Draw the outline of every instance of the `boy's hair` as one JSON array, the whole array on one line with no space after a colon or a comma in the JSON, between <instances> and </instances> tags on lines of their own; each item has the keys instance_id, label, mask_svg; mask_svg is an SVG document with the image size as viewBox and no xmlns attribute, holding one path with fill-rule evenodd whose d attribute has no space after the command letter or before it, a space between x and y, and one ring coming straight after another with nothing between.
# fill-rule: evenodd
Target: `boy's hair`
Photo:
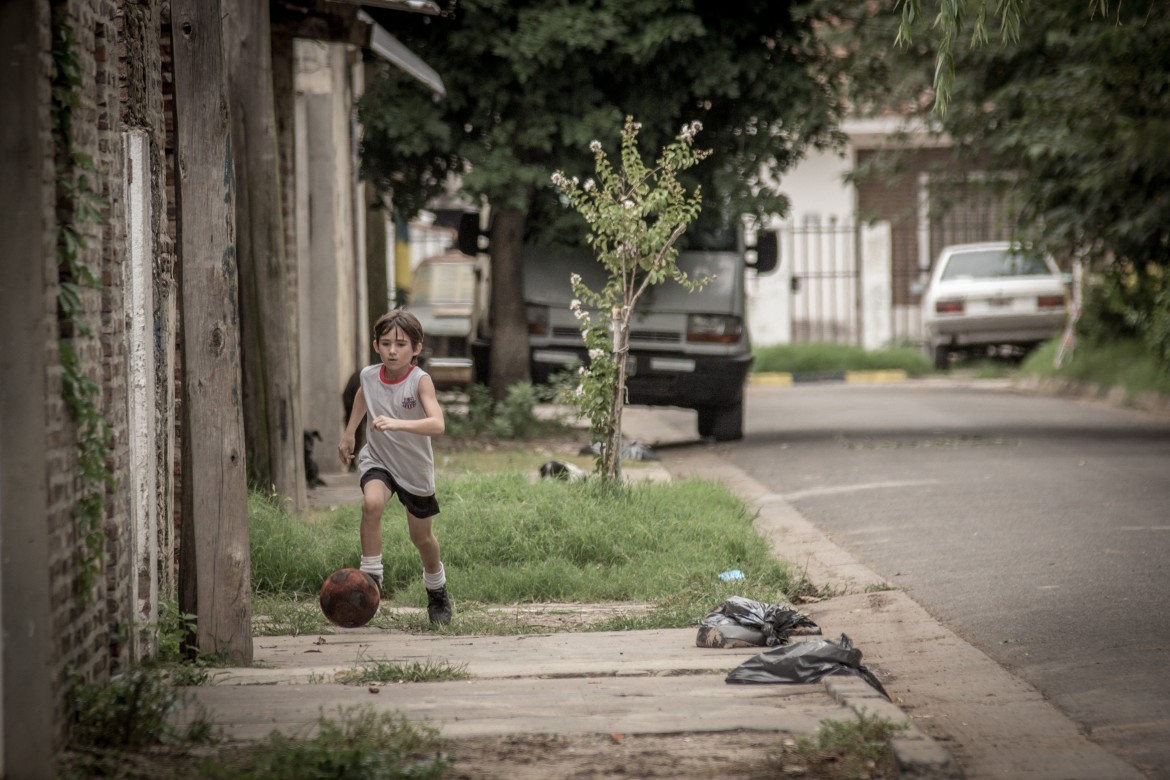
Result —
<instances>
[{"instance_id":1,"label":"boy's hair","mask_svg":"<svg viewBox=\"0 0 1170 780\"><path fill-rule=\"evenodd\" d=\"M383 314L374 324L374 340L377 341L382 337L396 328L402 331L411 343L412 347L422 343L424 339L423 327L417 317L408 311L400 309L396 309Z\"/></svg>"}]
</instances>

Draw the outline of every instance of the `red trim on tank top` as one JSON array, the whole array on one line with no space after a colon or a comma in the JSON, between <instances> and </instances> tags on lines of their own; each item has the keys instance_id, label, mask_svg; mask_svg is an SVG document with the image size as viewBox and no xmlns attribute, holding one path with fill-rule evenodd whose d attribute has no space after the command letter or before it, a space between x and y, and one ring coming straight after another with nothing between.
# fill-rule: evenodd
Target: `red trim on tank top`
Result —
<instances>
[{"instance_id":1,"label":"red trim on tank top","mask_svg":"<svg viewBox=\"0 0 1170 780\"><path fill-rule=\"evenodd\" d=\"M400 378L396 380L391 380L386 377L386 366L383 364L380 368L379 376L383 384L392 385L398 384L406 380L412 373L415 370L416 366L412 364L407 372Z\"/></svg>"}]
</instances>

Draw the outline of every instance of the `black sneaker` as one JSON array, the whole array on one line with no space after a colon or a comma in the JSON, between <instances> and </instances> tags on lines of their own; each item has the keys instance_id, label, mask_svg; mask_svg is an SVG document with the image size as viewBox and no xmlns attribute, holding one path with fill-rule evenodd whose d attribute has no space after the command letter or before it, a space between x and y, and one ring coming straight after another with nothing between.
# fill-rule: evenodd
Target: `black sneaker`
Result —
<instances>
[{"instance_id":1,"label":"black sneaker","mask_svg":"<svg viewBox=\"0 0 1170 780\"><path fill-rule=\"evenodd\" d=\"M445 586L434 589L426 589L428 600L427 611L430 622L437 625L444 625L450 623L453 612L452 602Z\"/></svg>"}]
</instances>

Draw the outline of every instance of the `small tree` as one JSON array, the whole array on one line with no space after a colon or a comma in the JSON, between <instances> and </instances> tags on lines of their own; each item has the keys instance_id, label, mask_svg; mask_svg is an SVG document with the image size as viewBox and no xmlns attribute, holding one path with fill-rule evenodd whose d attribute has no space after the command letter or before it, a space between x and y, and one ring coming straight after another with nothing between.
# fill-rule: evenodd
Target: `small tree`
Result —
<instances>
[{"instance_id":1,"label":"small tree","mask_svg":"<svg viewBox=\"0 0 1170 780\"><path fill-rule=\"evenodd\" d=\"M710 150L695 150L694 139L701 126L697 121L683 127L678 137L664 148L653 168L645 165L636 145L640 125L628 116L621 135L620 170L615 170L598 141L591 142L597 178L582 183L557 171L551 179L590 226L586 241L608 273L608 282L599 292L589 288L576 273L570 278L576 298L570 305L579 322L589 357L589 366L581 368L577 399L581 412L590 419L593 442L601 444L596 470L605 480L620 481L621 421L626 391L626 359L629 343L629 322L639 298L650 287L671 278L691 291L699 290L708 280L690 278L676 266L676 243L701 210L700 188L689 195L677 179L678 172L691 168L710 154Z\"/></svg>"}]
</instances>

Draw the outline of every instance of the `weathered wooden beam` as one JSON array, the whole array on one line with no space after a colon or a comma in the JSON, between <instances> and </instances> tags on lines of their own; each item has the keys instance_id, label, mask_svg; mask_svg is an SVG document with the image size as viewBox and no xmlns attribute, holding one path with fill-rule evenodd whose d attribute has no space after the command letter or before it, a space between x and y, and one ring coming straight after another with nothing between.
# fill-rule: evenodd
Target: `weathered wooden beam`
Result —
<instances>
[{"instance_id":1,"label":"weathered wooden beam","mask_svg":"<svg viewBox=\"0 0 1170 780\"><path fill-rule=\"evenodd\" d=\"M300 511L307 507L299 384L292 314L288 301L290 273L283 226L282 195L273 81L269 7L251 0L223 0L223 26L227 88L236 174L237 251L240 274L240 311L244 399L244 421L249 477L264 488L274 490L287 510Z\"/></svg>"},{"instance_id":2,"label":"weathered wooden beam","mask_svg":"<svg viewBox=\"0 0 1170 780\"><path fill-rule=\"evenodd\" d=\"M54 194L46 173L54 153L49 139L49 65L44 54L49 45L48 10L33 0L0 3L0 82L5 85L0 97L0 227L0 423L0 649L0 777L42 779L54 777L54 727L53 666L57 648L51 599L48 482L50 456L47 432L46 391L55 309L54 289L57 273L52 237Z\"/></svg>"},{"instance_id":3,"label":"weathered wooden beam","mask_svg":"<svg viewBox=\"0 0 1170 780\"><path fill-rule=\"evenodd\" d=\"M245 665L252 660L249 547L237 278L234 154L226 93L221 0L171 0L177 161L176 196L178 211L182 317L183 385L182 534L180 573L180 607L197 616L196 645L201 652L226 655L233 663Z\"/></svg>"}]
</instances>

